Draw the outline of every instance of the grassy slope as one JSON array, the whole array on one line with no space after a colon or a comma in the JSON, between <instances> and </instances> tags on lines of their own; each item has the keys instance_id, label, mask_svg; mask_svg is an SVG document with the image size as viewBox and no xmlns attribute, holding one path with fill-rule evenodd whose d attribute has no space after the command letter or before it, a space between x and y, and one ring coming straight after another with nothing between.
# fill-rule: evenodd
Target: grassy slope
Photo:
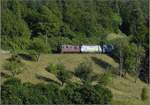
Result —
<instances>
[{"instance_id":1,"label":"grassy slope","mask_svg":"<svg viewBox=\"0 0 150 105\"><path fill-rule=\"evenodd\" d=\"M48 54L46 55L42 55L40 58L39 62L24 61L27 67L28 68L21 73L22 74L16 75L24 82L31 82L35 84L37 83L44 82L46 83L47 80L41 77L46 77L53 80L58 81L60 81L52 74L48 73L45 69L46 66L50 63L58 63L63 62L64 64L67 68L69 70L73 73L74 69L80 62L88 60L92 62L94 70L97 73L102 73L106 70L108 66L111 66L116 68L118 65L112 58L107 56L108 55L100 54ZM147 85L144 84L144 83L139 80L138 79L137 83L134 83L134 79L128 75L126 79L116 76L114 77L113 77L112 81L108 86L112 91L114 98L113 104L116 105L139 105L146 105L146 103L143 103L140 99L141 88ZM0 54L0 70L1 70L5 71L2 69L2 65L6 59L11 55L7 54ZM73 77L72 80L76 80L78 78ZM3 76L2 78L2 82L4 80Z\"/></svg>"}]
</instances>

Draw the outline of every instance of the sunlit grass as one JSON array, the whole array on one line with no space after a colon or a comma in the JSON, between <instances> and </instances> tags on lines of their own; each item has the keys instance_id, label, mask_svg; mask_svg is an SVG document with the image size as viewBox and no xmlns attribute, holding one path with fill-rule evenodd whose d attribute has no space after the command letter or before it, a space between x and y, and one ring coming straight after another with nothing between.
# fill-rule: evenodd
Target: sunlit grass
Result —
<instances>
[{"instance_id":1,"label":"sunlit grass","mask_svg":"<svg viewBox=\"0 0 150 105\"><path fill-rule=\"evenodd\" d=\"M48 64L55 63L53 64L62 63L65 65L66 69L70 71L70 72L74 72L74 70L80 62L87 61L87 60L91 62L93 66L94 72L98 73L102 73L106 71L107 67L106 69L104 65L105 64L111 65L111 67L116 68L118 67L118 63L117 63L110 57L104 54L42 54L38 62L23 60L27 67L27 69L25 70L20 74L16 76L22 80L22 82L30 82L34 84L41 83L46 83L51 80L52 80L58 83L60 82L56 77L56 76L46 71L45 68ZM140 98L141 91L144 86L146 86L146 84L145 84L139 80L138 79L137 83L134 82L134 78L128 75L127 74L127 78L120 78L119 76L115 76L112 78L112 82L106 87L110 88L113 94L113 100L112 104L115 105L147 105L147 103L146 102L142 102ZM10 57L10 54L1 54L0 61L0 70L3 71L2 64L6 61L6 59ZM43 79L38 78L38 76L41 76L47 78L48 80L46 81ZM79 81L78 78L77 78L73 76L72 79L72 81ZM105 62L102 64L96 63L99 62ZM5 79L6 78L2 78L1 81L4 81ZM97 62L96 61L94 60L97 60Z\"/></svg>"}]
</instances>

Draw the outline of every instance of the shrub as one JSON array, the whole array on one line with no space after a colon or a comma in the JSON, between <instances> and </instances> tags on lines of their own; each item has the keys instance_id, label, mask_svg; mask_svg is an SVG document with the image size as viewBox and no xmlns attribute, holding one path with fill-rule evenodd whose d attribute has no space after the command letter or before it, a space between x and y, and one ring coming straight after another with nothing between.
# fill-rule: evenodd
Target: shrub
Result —
<instances>
[{"instance_id":1,"label":"shrub","mask_svg":"<svg viewBox=\"0 0 150 105\"><path fill-rule=\"evenodd\" d=\"M25 65L23 63L19 63L15 61L11 61L13 62L6 62L3 67L5 68L3 69L9 70L12 74L13 76L22 72L24 70L23 66Z\"/></svg>"},{"instance_id":2,"label":"shrub","mask_svg":"<svg viewBox=\"0 0 150 105\"><path fill-rule=\"evenodd\" d=\"M4 82L2 86L1 87L2 104L12 104L21 105L22 103L22 101L20 97L18 97L18 94L20 90L21 85L21 81L18 79L13 77L11 78L10 78Z\"/></svg>"},{"instance_id":3,"label":"shrub","mask_svg":"<svg viewBox=\"0 0 150 105\"><path fill-rule=\"evenodd\" d=\"M37 53L33 50L29 50L25 52L18 53L18 56L25 60L36 61L37 61L37 56L36 55Z\"/></svg>"},{"instance_id":4,"label":"shrub","mask_svg":"<svg viewBox=\"0 0 150 105\"><path fill-rule=\"evenodd\" d=\"M1 87L2 92L1 97L2 95L2 103L5 104L47 104L102 104L102 105L110 103L112 98L112 92L100 85L99 84L94 86L90 84L87 83L82 85L71 82L67 84L66 85L64 88L60 88L60 86L54 83L42 84L44 83L37 84L25 83L21 83L20 79L12 78L3 83Z\"/></svg>"},{"instance_id":5,"label":"shrub","mask_svg":"<svg viewBox=\"0 0 150 105\"><path fill-rule=\"evenodd\" d=\"M144 88L143 86L141 94L141 98L144 102L145 101L148 99L148 90L145 86Z\"/></svg>"},{"instance_id":6,"label":"shrub","mask_svg":"<svg viewBox=\"0 0 150 105\"><path fill-rule=\"evenodd\" d=\"M50 51L50 49L49 46L44 43L44 40L40 38L34 38L34 40L31 42L31 44L30 44L28 49L34 51L34 54L36 54L37 57L37 59L36 59L38 62L41 53L46 53ZM36 52L36 53L35 53Z\"/></svg>"},{"instance_id":7,"label":"shrub","mask_svg":"<svg viewBox=\"0 0 150 105\"><path fill-rule=\"evenodd\" d=\"M13 61L17 61L15 62L21 63L21 58L17 55L13 54L14 55L10 55L12 56L7 60L11 62Z\"/></svg>"},{"instance_id":8,"label":"shrub","mask_svg":"<svg viewBox=\"0 0 150 105\"><path fill-rule=\"evenodd\" d=\"M112 75L111 71L109 71L105 73L101 75L100 74L99 83L102 85L106 85L110 82L112 81Z\"/></svg>"},{"instance_id":9,"label":"shrub","mask_svg":"<svg viewBox=\"0 0 150 105\"><path fill-rule=\"evenodd\" d=\"M7 100L6 98L1 98L3 99L2 104L2 105L6 104L4 105L10 105L8 104L13 105L21 105L22 104L22 100L18 97L14 95L11 95L7 96Z\"/></svg>"},{"instance_id":10,"label":"shrub","mask_svg":"<svg viewBox=\"0 0 150 105\"><path fill-rule=\"evenodd\" d=\"M70 79L71 76L69 72L65 70L60 70L56 73L58 74L56 75L58 79L62 82L62 86L65 82L69 81L67 80Z\"/></svg>"},{"instance_id":11,"label":"shrub","mask_svg":"<svg viewBox=\"0 0 150 105\"><path fill-rule=\"evenodd\" d=\"M78 88L80 88L80 85L73 83L69 82L62 91L62 93L67 100L69 104L83 104L83 100L82 100L80 92L79 93Z\"/></svg>"},{"instance_id":12,"label":"shrub","mask_svg":"<svg viewBox=\"0 0 150 105\"><path fill-rule=\"evenodd\" d=\"M84 104L99 104L103 105L108 104L110 103L112 98L112 94L110 90L109 92L109 90L105 88L100 85L93 86L93 85L87 83L85 84L80 86L80 88L78 90L81 95L82 99L84 100Z\"/></svg>"},{"instance_id":13,"label":"shrub","mask_svg":"<svg viewBox=\"0 0 150 105\"><path fill-rule=\"evenodd\" d=\"M92 66L90 62L82 62L82 64L81 62L75 70L75 75L81 79L81 80L86 81L91 81L93 77L94 77L93 72Z\"/></svg>"},{"instance_id":14,"label":"shrub","mask_svg":"<svg viewBox=\"0 0 150 105\"><path fill-rule=\"evenodd\" d=\"M57 66L57 70L65 70L65 67L63 63L58 63Z\"/></svg>"},{"instance_id":15,"label":"shrub","mask_svg":"<svg viewBox=\"0 0 150 105\"><path fill-rule=\"evenodd\" d=\"M95 85L97 86L94 86L95 89L98 93L99 100L102 105L109 105L109 104L111 101L113 96L111 91L108 89L104 87L99 84Z\"/></svg>"},{"instance_id":16,"label":"shrub","mask_svg":"<svg viewBox=\"0 0 150 105\"><path fill-rule=\"evenodd\" d=\"M24 59L27 60L33 61L37 61L38 57L37 59L38 55L37 57L38 53L34 50L29 50L23 53L19 53L18 55Z\"/></svg>"},{"instance_id":17,"label":"shrub","mask_svg":"<svg viewBox=\"0 0 150 105\"><path fill-rule=\"evenodd\" d=\"M46 68L47 71L51 73L56 74L57 72L57 65L53 64L49 64Z\"/></svg>"},{"instance_id":18,"label":"shrub","mask_svg":"<svg viewBox=\"0 0 150 105\"><path fill-rule=\"evenodd\" d=\"M82 86L81 86L79 90L80 93L82 98L83 99L85 104L99 104L100 102L98 95L98 94L92 85L86 84Z\"/></svg>"},{"instance_id":19,"label":"shrub","mask_svg":"<svg viewBox=\"0 0 150 105\"><path fill-rule=\"evenodd\" d=\"M61 63L55 64L53 64L52 63L48 65L45 69L49 72L54 73L52 74L57 74L58 71L62 71L65 70L65 66Z\"/></svg>"},{"instance_id":20,"label":"shrub","mask_svg":"<svg viewBox=\"0 0 150 105\"><path fill-rule=\"evenodd\" d=\"M7 82L6 80L3 84L8 85L16 85L21 84L21 80L17 78L12 77L8 79L7 78Z\"/></svg>"},{"instance_id":21,"label":"shrub","mask_svg":"<svg viewBox=\"0 0 150 105\"><path fill-rule=\"evenodd\" d=\"M32 61L37 61L38 57L37 59L37 52L33 50L29 50L31 51L28 51L28 55L29 55Z\"/></svg>"},{"instance_id":22,"label":"shrub","mask_svg":"<svg viewBox=\"0 0 150 105\"><path fill-rule=\"evenodd\" d=\"M11 72L13 76L20 73L24 70L24 64L18 56L12 55L13 56L9 59L8 60L8 61L4 63L3 68L10 71Z\"/></svg>"},{"instance_id":23,"label":"shrub","mask_svg":"<svg viewBox=\"0 0 150 105\"><path fill-rule=\"evenodd\" d=\"M55 74L58 79L62 82L62 86L64 83L65 81L66 83L71 76L71 74L66 70L64 65L61 63L57 63L59 64L49 64L45 69L49 72Z\"/></svg>"},{"instance_id":24,"label":"shrub","mask_svg":"<svg viewBox=\"0 0 150 105\"><path fill-rule=\"evenodd\" d=\"M34 38L30 45L29 44L29 49L32 50L34 50L39 53L44 53L48 52L48 48L49 49L47 45L45 43L43 39L39 38Z\"/></svg>"}]
</instances>

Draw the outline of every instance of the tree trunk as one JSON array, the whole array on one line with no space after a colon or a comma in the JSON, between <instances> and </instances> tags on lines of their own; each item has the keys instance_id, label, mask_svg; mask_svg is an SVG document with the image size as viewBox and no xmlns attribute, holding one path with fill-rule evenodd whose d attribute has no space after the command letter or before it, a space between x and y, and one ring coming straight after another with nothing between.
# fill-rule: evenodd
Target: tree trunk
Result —
<instances>
[{"instance_id":1,"label":"tree trunk","mask_svg":"<svg viewBox=\"0 0 150 105\"><path fill-rule=\"evenodd\" d=\"M138 77L136 73L135 80L135 84L137 81L137 79Z\"/></svg>"},{"instance_id":2,"label":"tree trunk","mask_svg":"<svg viewBox=\"0 0 150 105\"><path fill-rule=\"evenodd\" d=\"M139 76L140 68L139 67L141 63L140 60L141 62L141 58L139 53L140 53L139 47L141 46L139 44L137 47L136 62L136 72L135 70L136 74L135 83L136 83Z\"/></svg>"},{"instance_id":3,"label":"tree trunk","mask_svg":"<svg viewBox=\"0 0 150 105\"><path fill-rule=\"evenodd\" d=\"M123 76L125 79L126 77L127 72L125 70Z\"/></svg>"},{"instance_id":4,"label":"tree trunk","mask_svg":"<svg viewBox=\"0 0 150 105\"><path fill-rule=\"evenodd\" d=\"M61 84L63 87L64 83L64 82L62 82Z\"/></svg>"},{"instance_id":5,"label":"tree trunk","mask_svg":"<svg viewBox=\"0 0 150 105\"><path fill-rule=\"evenodd\" d=\"M47 32L45 36L45 42L47 47L47 41L48 43L47 39L48 40L47 36Z\"/></svg>"},{"instance_id":6,"label":"tree trunk","mask_svg":"<svg viewBox=\"0 0 150 105\"><path fill-rule=\"evenodd\" d=\"M37 57L37 62L38 62L40 58L40 54L38 54Z\"/></svg>"},{"instance_id":7,"label":"tree trunk","mask_svg":"<svg viewBox=\"0 0 150 105\"><path fill-rule=\"evenodd\" d=\"M120 50L120 56L119 54L120 58L119 56L120 60L119 67L120 73L120 77L122 77L123 72L122 68L123 64L123 57L122 50Z\"/></svg>"}]
</instances>

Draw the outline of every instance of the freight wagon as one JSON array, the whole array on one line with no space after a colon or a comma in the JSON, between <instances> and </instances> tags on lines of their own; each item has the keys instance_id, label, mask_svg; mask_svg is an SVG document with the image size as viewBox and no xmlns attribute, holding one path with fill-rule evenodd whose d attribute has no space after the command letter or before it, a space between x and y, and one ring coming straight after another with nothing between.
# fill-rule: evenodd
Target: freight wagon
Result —
<instances>
[{"instance_id":1,"label":"freight wagon","mask_svg":"<svg viewBox=\"0 0 150 105\"><path fill-rule=\"evenodd\" d=\"M60 50L61 53L111 53L114 48L113 45L101 45L103 46L99 45L61 45L59 50Z\"/></svg>"},{"instance_id":2,"label":"freight wagon","mask_svg":"<svg viewBox=\"0 0 150 105\"><path fill-rule=\"evenodd\" d=\"M87 53L94 52L101 53L102 51L101 46L97 45L82 45L81 48L81 52L84 53L84 52Z\"/></svg>"},{"instance_id":3,"label":"freight wagon","mask_svg":"<svg viewBox=\"0 0 150 105\"><path fill-rule=\"evenodd\" d=\"M80 53L80 46L78 45L61 45L60 49L61 53Z\"/></svg>"}]
</instances>

